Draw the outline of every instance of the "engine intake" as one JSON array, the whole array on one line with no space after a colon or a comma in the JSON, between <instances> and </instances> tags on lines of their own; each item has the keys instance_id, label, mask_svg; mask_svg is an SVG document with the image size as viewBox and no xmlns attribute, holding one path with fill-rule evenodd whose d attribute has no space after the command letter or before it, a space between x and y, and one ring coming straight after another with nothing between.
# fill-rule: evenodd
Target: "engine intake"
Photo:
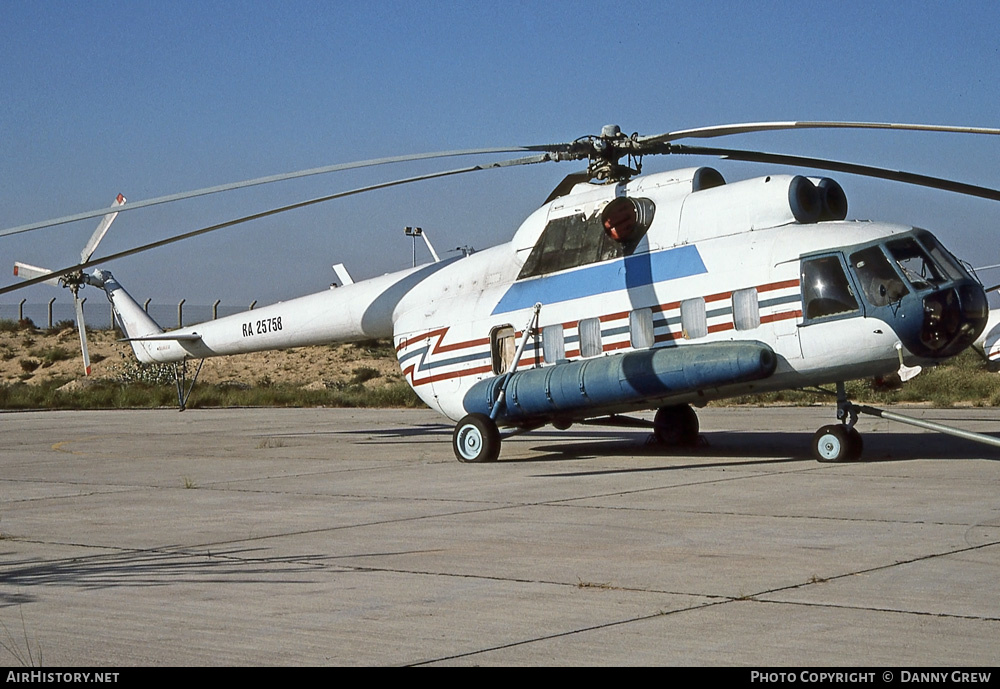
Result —
<instances>
[{"instance_id":1,"label":"engine intake","mask_svg":"<svg viewBox=\"0 0 1000 689\"><path fill-rule=\"evenodd\" d=\"M651 224L655 210L653 202L646 198L619 197L607 204L601 214L601 221L605 234L613 240L619 243L626 243L632 238L645 232Z\"/></svg>"}]
</instances>

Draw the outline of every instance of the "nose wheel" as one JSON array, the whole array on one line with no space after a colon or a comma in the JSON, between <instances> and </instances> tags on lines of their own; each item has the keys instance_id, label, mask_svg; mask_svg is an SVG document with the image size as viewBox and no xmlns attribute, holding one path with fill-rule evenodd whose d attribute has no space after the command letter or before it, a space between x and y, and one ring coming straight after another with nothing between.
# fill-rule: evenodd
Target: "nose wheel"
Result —
<instances>
[{"instance_id":1,"label":"nose wheel","mask_svg":"<svg viewBox=\"0 0 1000 689\"><path fill-rule=\"evenodd\" d=\"M825 426L819 429L814 436L812 446L813 454L817 461L827 463L855 461L860 458L863 450L863 441L861 435L855 428L842 424L835 424Z\"/></svg>"},{"instance_id":2,"label":"nose wheel","mask_svg":"<svg viewBox=\"0 0 1000 689\"><path fill-rule=\"evenodd\" d=\"M479 413L466 414L456 425L453 435L453 448L456 458L462 463L479 463L496 461L500 453L501 441L500 435L497 425L489 416Z\"/></svg>"},{"instance_id":3,"label":"nose wheel","mask_svg":"<svg viewBox=\"0 0 1000 689\"><path fill-rule=\"evenodd\" d=\"M858 418L858 410L847 398L844 382L837 382L837 415L842 423L823 426L814 435L812 445L813 455L817 461L827 463L856 461L861 457L863 450L863 439L854 426Z\"/></svg>"}]
</instances>

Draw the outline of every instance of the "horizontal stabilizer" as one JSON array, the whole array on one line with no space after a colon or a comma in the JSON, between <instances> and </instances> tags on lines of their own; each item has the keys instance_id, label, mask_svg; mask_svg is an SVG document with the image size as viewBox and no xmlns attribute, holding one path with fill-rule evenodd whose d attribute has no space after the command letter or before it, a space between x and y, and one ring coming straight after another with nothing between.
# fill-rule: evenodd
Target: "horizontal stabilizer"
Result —
<instances>
[{"instance_id":1,"label":"horizontal stabilizer","mask_svg":"<svg viewBox=\"0 0 1000 689\"><path fill-rule=\"evenodd\" d=\"M201 335L196 333L184 334L176 334L164 333L162 334L123 338L118 340L122 342L149 341L198 341L202 339Z\"/></svg>"},{"instance_id":2,"label":"horizontal stabilizer","mask_svg":"<svg viewBox=\"0 0 1000 689\"><path fill-rule=\"evenodd\" d=\"M14 276L25 280L29 280L43 276L53 272L47 269L41 268L20 262L15 262L14 267ZM45 284L50 284L56 286L60 286L58 278L53 278L49 280L44 280Z\"/></svg>"}]
</instances>

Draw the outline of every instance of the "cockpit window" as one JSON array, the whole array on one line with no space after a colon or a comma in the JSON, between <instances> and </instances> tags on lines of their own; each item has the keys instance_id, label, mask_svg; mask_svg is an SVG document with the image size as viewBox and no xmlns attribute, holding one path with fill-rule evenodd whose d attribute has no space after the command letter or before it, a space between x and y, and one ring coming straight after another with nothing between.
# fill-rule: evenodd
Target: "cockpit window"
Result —
<instances>
[{"instance_id":1,"label":"cockpit window","mask_svg":"<svg viewBox=\"0 0 1000 689\"><path fill-rule=\"evenodd\" d=\"M929 233L920 234L920 239L923 245L927 247L932 258L947 274L950 279L957 280L966 278L968 275L953 256Z\"/></svg>"},{"instance_id":2,"label":"cockpit window","mask_svg":"<svg viewBox=\"0 0 1000 689\"><path fill-rule=\"evenodd\" d=\"M852 254L850 258L850 263L854 269L861 287L870 304L875 307L880 307L900 301L909 291L900 277L893 269L885 255L879 247L871 247Z\"/></svg>"},{"instance_id":3,"label":"cockpit window","mask_svg":"<svg viewBox=\"0 0 1000 689\"><path fill-rule=\"evenodd\" d=\"M915 289L920 290L946 282L947 278L942 270L913 238L908 237L887 243L887 248L893 259L902 271L905 277Z\"/></svg>"},{"instance_id":4,"label":"cockpit window","mask_svg":"<svg viewBox=\"0 0 1000 689\"><path fill-rule=\"evenodd\" d=\"M801 280L805 317L809 319L813 319L859 312L859 306L853 290L838 256L831 255L803 261Z\"/></svg>"}]
</instances>

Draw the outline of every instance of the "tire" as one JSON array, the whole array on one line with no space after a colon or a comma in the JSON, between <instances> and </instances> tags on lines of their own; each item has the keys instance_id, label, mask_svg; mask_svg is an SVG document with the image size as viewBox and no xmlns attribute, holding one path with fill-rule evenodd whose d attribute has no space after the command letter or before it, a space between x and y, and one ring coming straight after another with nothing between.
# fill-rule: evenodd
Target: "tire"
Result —
<instances>
[{"instance_id":1,"label":"tire","mask_svg":"<svg viewBox=\"0 0 1000 689\"><path fill-rule=\"evenodd\" d=\"M496 461L500 452L501 440L499 431L494 421L484 414L474 413L463 417L456 426L453 435L453 448L456 458L462 463L479 463Z\"/></svg>"},{"instance_id":2,"label":"tire","mask_svg":"<svg viewBox=\"0 0 1000 689\"><path fill-rule=\"evenodd\" d=\"M819 429L814 436L812 445L813 455L818 462L829 463L855 461L859 459L863 450L863 441L859 432L854 427L849 428L841 424L826 425Z\"/></svg>"},{"instance_id":3,"label":"tire","mask_svg":"<svg viewBox=\"0 0 1000 689\"><path fill-rule=\"evenodd\" d=\"M670 447L693 447L697 445L699 430L699 422L696 412L688 405L679 405L659 408L654 418L654 434L658 442L662 445Z\"/></svg>"}]
</instances>

